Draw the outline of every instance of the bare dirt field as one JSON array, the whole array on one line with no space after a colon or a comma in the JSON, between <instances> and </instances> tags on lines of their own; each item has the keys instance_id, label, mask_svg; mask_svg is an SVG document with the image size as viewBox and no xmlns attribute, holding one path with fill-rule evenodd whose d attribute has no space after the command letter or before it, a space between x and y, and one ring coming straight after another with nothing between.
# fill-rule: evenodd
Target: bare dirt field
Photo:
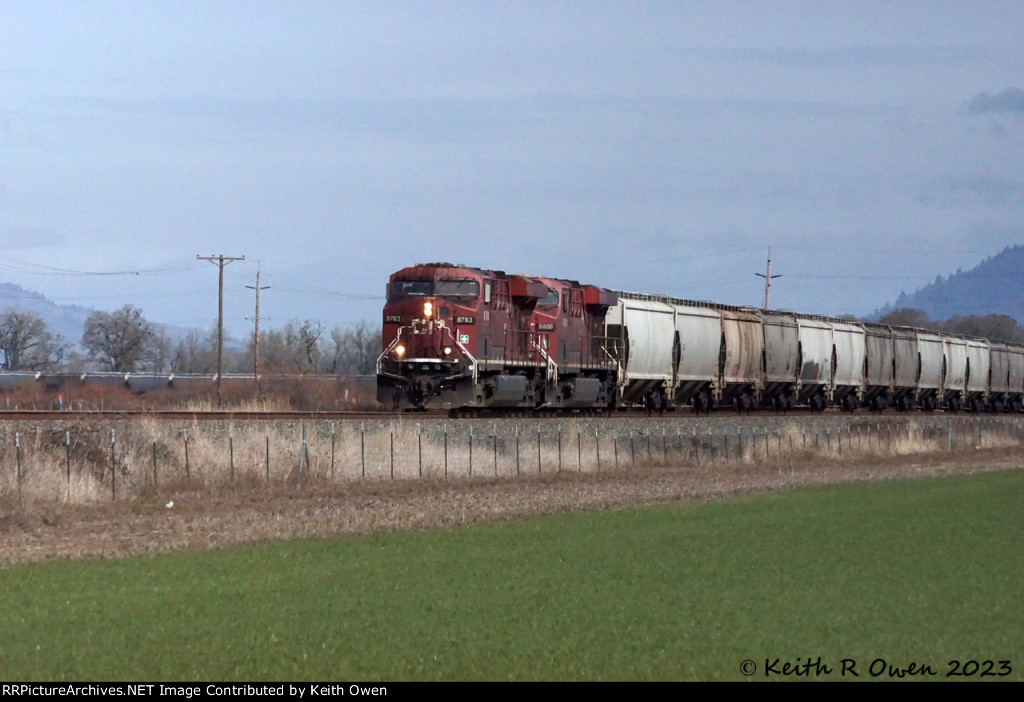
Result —
<instances>
[{"instance_id":1,"label":"bare dirt field","mask_svg":"<svg viewBox=\"0 0 1024 702\"><path fill-rule=\"evenodd\" d=\"M810 460L793 463L713 465L624 469L600 473L564 473L495 478L479 478L323 481L310 481L304 485L239 483L219 489L193 488L186 483L161 485L158 493L132 501L82 504L36 502L19 505L10 493L0 496L0 565L60 558L107 558L185 549L211 549L236 544L432 528L583 510L611 509L648 504L703 500L811 485L914 478L1024 468L1024 452L1018 447L843 461Z\"/></svg>"}]
</instances>

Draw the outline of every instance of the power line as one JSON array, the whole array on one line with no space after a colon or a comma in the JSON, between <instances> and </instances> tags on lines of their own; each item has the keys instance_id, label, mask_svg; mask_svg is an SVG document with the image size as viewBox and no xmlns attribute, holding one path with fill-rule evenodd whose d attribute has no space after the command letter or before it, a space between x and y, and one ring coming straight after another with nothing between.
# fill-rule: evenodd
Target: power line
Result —
<instances>
[{"instance_id":1,"label":"power line","mask_svg":"<svg viewBox=\"0 0 1024 702\"><path fill-rule=\"evenodd\" d=\"M239 260L244 260L244 256L238 257L225 256L223 254L216 256L203 257L196 255L197 260L205 260L218 265L219 271L218 350L217 395L217 402L218 408L222 406L222 384L223 366L222 362L223 358L223 290L224 268L229 263Z\"/></svg>"},{"instance_id":2,"label":"power line","mask_svg":"<svg viewBox=\"0 0 1024 702\"><path fill-rule=\"evenodd\" d=\"M108 271L89 271L64 268L35 263L0 255L0 269L42 275L83 276L136 276L169 273L198 268L195 264L181 262L146 268L140 268L132 270Z\"/></svg>"},{"instance_id":3,"label":"power line","mask_svg":"<svg viewBox=\"0 0 1024 702\"><path fill-rule=\"evenodd\" d=\"M769 304L769 299L771 280L781 277L781 274L771 275L771 249L769 246L768 253L766 270L765 274L755 273L756 276L764 278L765 280L764 309L770 309Z\"/></svg>"},{"instance_id":4,"label":"power line","mask_svg":"<svg viewBox=\"0 0 1024 702\"><path fill-rule=\"evenodd\" d=\"M260 311L260 294L261 290L269 289L272 286L260 286L260 267L258 261L258 265L255 286L246 286L246 288L255 290L255 316L246 318L254 322L255 327L254 332L254 369L253 373L255 389L255 395L258 400L259 396L259 325L261 320Z\"/></svg>"}]
</instances>

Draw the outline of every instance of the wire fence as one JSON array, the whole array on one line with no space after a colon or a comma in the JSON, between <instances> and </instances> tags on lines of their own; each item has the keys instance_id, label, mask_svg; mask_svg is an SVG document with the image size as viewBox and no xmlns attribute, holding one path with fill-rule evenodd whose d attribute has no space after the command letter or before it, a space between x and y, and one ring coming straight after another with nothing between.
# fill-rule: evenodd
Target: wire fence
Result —
<instances>
[{"instance_id":1,"label":"wire fence","mask_svg":"<svg viewBox=\"0 0 1024 702\"><path fill-rule=\"evenodd\" d=\"M27 423L0 431L0 499L78 502L136 499L175 490L237 485L384 480L495 478L562 473L591 474L656 467L679 468L738 465L791 465L811 461L854 461L894 456L1022 446L1024 430L1019 416L957 416L843 420L821 418L810 422L788 419L754 424L736 421L565 419L542 421L521 419L418 422L404 418L392 421L228 422L179 422L150 419L104 424L71 423L65 426Z\"/></svg>"}]
</instances>

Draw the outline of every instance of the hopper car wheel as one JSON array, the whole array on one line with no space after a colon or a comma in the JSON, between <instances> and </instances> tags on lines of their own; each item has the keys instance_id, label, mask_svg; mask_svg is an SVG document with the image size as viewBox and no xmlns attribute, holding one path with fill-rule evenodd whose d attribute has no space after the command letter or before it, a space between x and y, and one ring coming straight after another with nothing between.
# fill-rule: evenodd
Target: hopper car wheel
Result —
<instances>
[{"instance_id":1,"label":"hopper car wheel","mask_svg":"<svg viewBox=\"0 0 1024 702\"><path fill-rule=\"evenodd\" d=\"M785 413L789 409L788 404L787 398L782 395L775 395L772 400L774 408L777 414L780 413Z\"/></svg>"}]
</instances>

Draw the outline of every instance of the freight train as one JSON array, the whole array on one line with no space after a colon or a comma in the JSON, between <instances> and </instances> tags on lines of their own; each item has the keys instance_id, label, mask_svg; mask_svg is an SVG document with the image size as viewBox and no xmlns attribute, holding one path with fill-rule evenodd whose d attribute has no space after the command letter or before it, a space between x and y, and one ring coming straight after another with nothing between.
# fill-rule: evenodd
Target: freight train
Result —
<instances>
[{"instance_id":1,"label":"freight train","mask_svg":"<svg viewBox=\"0 0 1024 702\"><path fill-rule=\"evenodd\" d=\"M775 310L758 309L611 290L562 279L509 274L447 263L428 263L402 269L390 276L383 316L383 350L377 361L378 401L392 410L610 410L635 405L657 410L773 407L783 411L801 405L818 411L830 406L935 410L1020 411L1024 406L1024 345L926 330Z\"/></svg>"}]
</instances>

